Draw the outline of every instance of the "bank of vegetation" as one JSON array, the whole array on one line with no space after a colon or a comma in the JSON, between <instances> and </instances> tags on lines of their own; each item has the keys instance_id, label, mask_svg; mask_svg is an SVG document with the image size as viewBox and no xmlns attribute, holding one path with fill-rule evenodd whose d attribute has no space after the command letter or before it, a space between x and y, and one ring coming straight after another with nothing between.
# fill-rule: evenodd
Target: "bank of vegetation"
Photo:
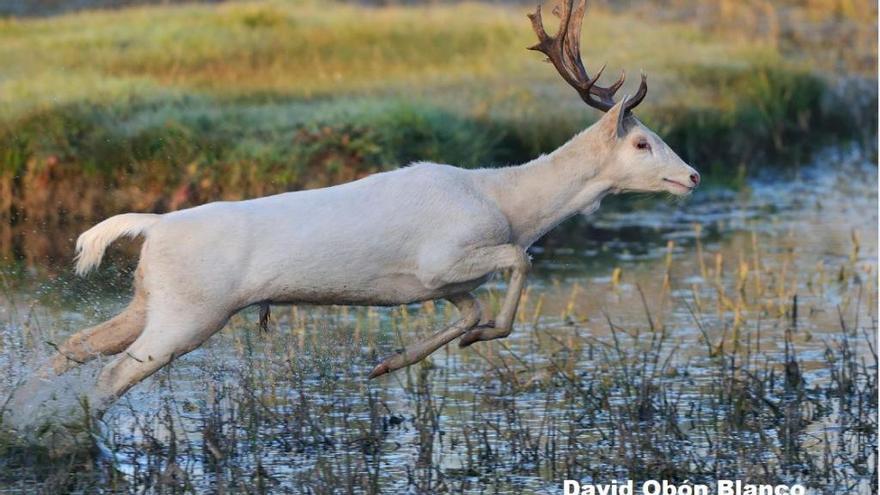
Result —
<instances>
[{"instance_id":1,"label":"bank of vegetation","mask_svg":"<svg viewBox=\"0 0 880 495\"><path fill-rule=\"evenodd\" d=\"M562 143L596 117L535 53L523 49L533 42L524 6L467 4L406 7L328 6L314 2L263 2L181 5L74 13L50 18L0 20L0 62L5 69L0 85L0 215L5 222L86 220L124 210L165 211L215 199L233 199L337 183L416 160L430 160L468 166L494 166L525 161ZM851 43L853 55L835 59L843 72L831 71L827 53L780 27L769 31L756 22L753 37L732 36L721 11L699 19L670 15L662 22L653 21L638 1L629 9L596 9L585 22L585 58L593 71L607 61L610 70L647 71L651 93L638 114L711 179L731 181L758 163L796 161L817 146L857 138L872 143L876 122L876 88L862 77L876 66L876 49ZM860 16L839 8L837 26L873 24L877 13ZM730 7L727 16L744 26L742 7ZM798 45L808 49L792 57Z\"/></svg>"}]
</instances>

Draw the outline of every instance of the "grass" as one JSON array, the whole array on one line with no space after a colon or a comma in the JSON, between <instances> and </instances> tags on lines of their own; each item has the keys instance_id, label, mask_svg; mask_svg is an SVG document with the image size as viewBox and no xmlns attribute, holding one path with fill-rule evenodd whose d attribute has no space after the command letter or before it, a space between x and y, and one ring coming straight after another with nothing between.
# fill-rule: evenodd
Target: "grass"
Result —
<instances>
[{"instance_id":1,"label":"grass","mask_svg":"<svg viewBox=\"0 0 880 495\"><path fill-rule=\"evenodd\" d=\"M536 54L523 49L533 42L524 8L476 4L374 8L312 2L263 1L214 5L183 5L75 13L52 18L0 20L0 62L6 69L0 82L0 198L0 215L10 221L88 219L124 210L168 210L220 198L233 199L340 182L423 158L473 167L522 162L556 147L596 117ZM590 69L608 60L611 70L647 71L652 92L638 114L710 177L724 181L746 172L750 164L766 159L799 158L820 144L872 134L875 115L865 111L876 98L872 89L851 91L867 101L846 105L835 95L834 82L811 72L810 60L791 61L772 42L743 40L677 22L647 23L634 14L598 10L587 17L584 29L590 37L583 50Z\"/></svg>"}]
</instances>

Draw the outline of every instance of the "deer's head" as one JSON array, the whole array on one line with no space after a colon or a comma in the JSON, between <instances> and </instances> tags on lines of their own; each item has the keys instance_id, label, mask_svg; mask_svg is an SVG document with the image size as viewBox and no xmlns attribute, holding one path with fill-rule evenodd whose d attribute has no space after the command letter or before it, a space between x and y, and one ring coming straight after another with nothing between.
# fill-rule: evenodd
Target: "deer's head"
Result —
<instances>
[{"instance_id":1,"label":"deer's head","mask_svg":"<svg viewBox=\"0 0 880 495\"><path fill-rule=\"evenodd\" d=\"M599 174L612 181L615 191L668 192L678 195L688 195L700 182L700 174L688 165L658 136L644 125L632 114L632 110L641 103L647 93L647 78L643 73L637 93L631 98L625 97L615 104L614 95L624 83L625 77L623 73L614 84L604 87L596 84L603 71L604 65L592 79L588 75L580 56L580 38L582 22L587 0L563 0L559 9L553 12L561 18L559 29L555 36L549 36L543 28L540 5L529 17L539 41L529 49L543 52L568 84L574 87L587 105L605 112L602 118L580 137L585 147L585 154L602 156Z\"/></svg>"}]
</instances>

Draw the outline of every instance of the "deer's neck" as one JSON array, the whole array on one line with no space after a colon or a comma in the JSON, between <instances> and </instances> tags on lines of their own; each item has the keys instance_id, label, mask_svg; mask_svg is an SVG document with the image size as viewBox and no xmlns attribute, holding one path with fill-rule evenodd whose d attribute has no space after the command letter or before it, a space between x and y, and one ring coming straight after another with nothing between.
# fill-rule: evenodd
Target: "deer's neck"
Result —
<instances>
[{"instance_id":1,"label":"deer's neck","mask_svg":"<svg viewBox=\"0 0 880 495\"><path fill-rule=\"evenodd\" d=\"M602 177L600 173L603 157L600 146L591 145L595 138L589 130L580 134L550 154L542 156L526 164L489 171L489 193L509 220L513 232L513 242L525 248L565 220L578 213L595 211L603 197L613 190L613 182ZM593 154L588 150L597 150Z\"/></svg>"}]
</instances>

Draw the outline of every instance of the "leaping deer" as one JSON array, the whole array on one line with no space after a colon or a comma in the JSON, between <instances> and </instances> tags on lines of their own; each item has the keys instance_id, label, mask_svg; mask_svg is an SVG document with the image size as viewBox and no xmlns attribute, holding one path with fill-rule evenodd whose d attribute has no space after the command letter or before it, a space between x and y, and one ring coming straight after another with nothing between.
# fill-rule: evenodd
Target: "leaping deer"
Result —
<instances>
[{"instance_id":1,"label":"leaping deer","mask_svg":"<svg viewBox=\"0 0 880 495\"><path fill-rule=\"evenodd\" d=\"M197 348L225 324L232 315L247 306L273 304L400 305L445 298L457 308L461 317L446 328L382 361L369 375L372 379L419 361L458 337L460 347L509 336L531 261L525 250L544 234L574 214L595 212L604 196L627 191L689 193L700 183L700 176L631 113L648 92L644 74L634 98L613 99L625 76L607 88L596 84L601 72L590 78L580 58L580 33L587 0L568 0L562 3L560 28L554 37L544 31L540 6L529 17L539 42L529 49L542 52L586 104L606 113L600 120L551 153L519 166L470 170L434 163L419 163L334 187L286 193L247 201L212 203L163 215L127 213L107 219L82 234L77 241L76 273L83 275L98 266L107 246L121 236L145 236L134 281L135 293L130 305L113 319L76 333L60 346L51 361L34 375L38 380L50 379L100 355L116 355L100 372L89 401L99 415L120 395L176 358ZM484 319L473 292L497 271L510 269L513 274L495 321ZM19 410L15 416L26 422L29 412Z\"/></svg>"}]
</instances>

